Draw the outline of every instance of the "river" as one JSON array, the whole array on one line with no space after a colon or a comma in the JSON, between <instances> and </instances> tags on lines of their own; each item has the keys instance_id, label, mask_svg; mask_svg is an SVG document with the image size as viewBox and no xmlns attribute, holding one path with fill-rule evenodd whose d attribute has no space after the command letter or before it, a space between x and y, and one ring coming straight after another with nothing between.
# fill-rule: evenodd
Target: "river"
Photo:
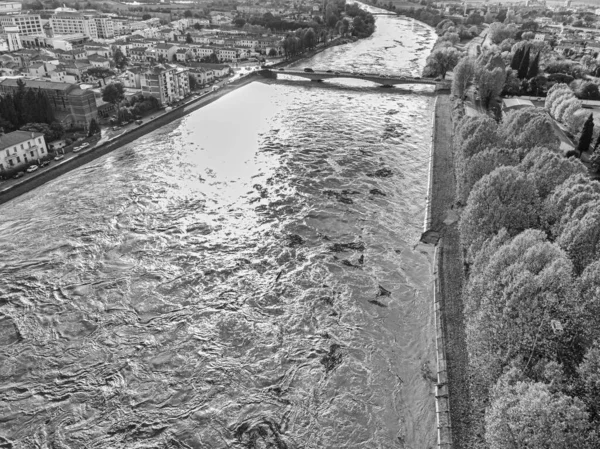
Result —
<instances>
[{"instance_id":1,"label":"river","mask_svg":"<svg viewBox=\"0 0 600 449\"><path fill-rule=\"evenodd\" d=\"M436 440L433 386L423 365L434 368L435 329L432 321L431 258L417 243L424 218L433 96L421 90L378 89L355 80L341 85L292 81L251 83L188 116L1 206L0 220L0 447L27 448L432 448ZM364 41L328 50L299 65L319 68L354 69L367 72L417 74L435 38L429 27L398 17L378 17L376 34Z\"/></svg>"}]
</instances>

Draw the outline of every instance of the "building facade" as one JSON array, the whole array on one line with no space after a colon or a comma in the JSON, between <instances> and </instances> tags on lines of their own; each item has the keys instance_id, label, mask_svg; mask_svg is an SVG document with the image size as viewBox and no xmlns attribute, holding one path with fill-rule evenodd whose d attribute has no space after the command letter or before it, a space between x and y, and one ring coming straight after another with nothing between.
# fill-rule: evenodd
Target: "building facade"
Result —
<instances>
[{"instance_id":1,"label":"building facade","mask_svg":"<svg viewBox=\"0 0 600 449\"><path fill-rule=\"evenodd\" d=\"M79 13L65 12L58 12L50 18L50 24L55 35L83 34L91 39L98 39L98 31L95 19Z\"/></svg>"},{"instance_id":2,"label":"building facade","mask_svg":"<svg viewBox=\"0 0 600 449\"><path fill-rule=\"evenodd\" d=\"M41 19L39 15L25 14L0 16L0 24L3 28L17 26L20 34L28 36L31 35L44 35Z\"/></svg>"},{"instance_id":3,"label":"building facade","mask_svg":"<svg viewBox=\"0 0 600 449\"><path fill-rule=\"evenodd\" d=\"M190 93L189 80L189 69L166 64L165 65L159 64L142 73L140 77L142 92L147 95L151 95L158 99L162 105L168 104L172 102L180 100Z\"/></svg>"},{"instance_id":4,"label":"building facade","mask_svg":"<svg viewBox=\"0 0 600 449\"><path fill-rule=\"evenodd\" d=\"M47 156L48 152L43 134L29 131L16 131L0 136L0 173L15 170L26 167L30 164L39 160Z\"/></svg>"}]
</instances>

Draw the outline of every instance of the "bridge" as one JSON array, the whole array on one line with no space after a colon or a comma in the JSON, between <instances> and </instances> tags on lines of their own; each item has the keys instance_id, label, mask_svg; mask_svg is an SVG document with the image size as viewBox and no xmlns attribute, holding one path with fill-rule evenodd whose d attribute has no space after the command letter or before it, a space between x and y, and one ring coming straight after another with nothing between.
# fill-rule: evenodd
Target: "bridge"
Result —
<instances>
[{"instance_id":1,"label":"bridge","mask_svg":"<svg viewBox=\"0 0 600 449\"><path fill-rule=\"evenodd\" d=\"M272 78L276 79L278 75L289 75L309 79L316 82L328 79L358 79L372 82L387 87L398 85L408 84L412 85L419 84L435 86L435 91L450 90L450 82L445 80L438 81L430 79L423 79L419 77L397 76L390 76L379 74L371 74L329 70L325 71L319 70L312 70L308 71L293 69L280 69L276 70L264 69L258 73L266 78Z\"/></svg>"},{"instance_id":2,"label":"bridge","mask_svg":"<svg viewBox=\"0 0 600 449\"><path fill-rule=\"evenodd\" d=\"M395 16L399 15L398 13L390 12L372 12L371 15L376 16Z\"/></svg>"}]
</instances>

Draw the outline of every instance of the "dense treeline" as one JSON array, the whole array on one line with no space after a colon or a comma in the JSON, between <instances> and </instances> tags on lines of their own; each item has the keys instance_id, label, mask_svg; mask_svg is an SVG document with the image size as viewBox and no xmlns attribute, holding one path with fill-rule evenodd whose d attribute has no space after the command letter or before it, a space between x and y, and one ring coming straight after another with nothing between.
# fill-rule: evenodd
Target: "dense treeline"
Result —
<instances>
[{"instance_id":1,"label":"dense treeline","mask_svg":"<svg viewBox=\"0 0 600 449\"><path fill-rule=\"evenodd\" d=\"M600 389L600 236L600 182L589 180L586 167L577 159L564 157L559 151L551 120L544 111L528 108L511 113L499 123L488 117L464 117L464 110L459 106L455 110L455 139L454 144L458 197L464 206L459 227L465 266L463 297L469 365L470 392L472 403L471 446L495 449L513 447L590 449L599 447L600 408L596 399Z\"/></svg>"},{"instance_id":2,"label":"dense treeline","mask_svg":"<svg viewBox=\"0 0 600 449\"><path fill-rule=\"evenodd\" d=\"M54 120L54 116L51 104L45 93L41 90L27 89L25 84L22 80L18 80L18 88L16 92L7 94L0 98L0 126L6 132L15 130L20 128L27 123L42 123L51 124Z\"/></svg>"}]
</instances>

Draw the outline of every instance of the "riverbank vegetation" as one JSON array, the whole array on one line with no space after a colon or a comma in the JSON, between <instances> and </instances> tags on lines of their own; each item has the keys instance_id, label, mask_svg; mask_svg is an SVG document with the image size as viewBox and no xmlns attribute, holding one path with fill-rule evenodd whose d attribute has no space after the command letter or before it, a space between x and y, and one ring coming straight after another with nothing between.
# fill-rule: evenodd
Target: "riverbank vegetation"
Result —
<instances>
[{"instance_id":1,"label":"riverbank vegetation","mask_svg":"<svg viewBox=\"0 0 600 449\"><path fill-rule=\"evenodd\" d=\"M551 118L543 109L526 108L508 114L499 123L487 116L466 116L461 100L456 98L453 121L455 125L454 153L458 203L462 208L459 228L464 262L464 282L463 297L469 372L469 388L472 404L470 447L504 448L509 447L554 448L599 448L600 409L595 399L600 389L598 370L600 360L600 251L600 183L589 179L587 169L577 158L566 158L560 153ZM583 137L590 144L593 131L593 121Z\"/></svg>"}]
</instances>

